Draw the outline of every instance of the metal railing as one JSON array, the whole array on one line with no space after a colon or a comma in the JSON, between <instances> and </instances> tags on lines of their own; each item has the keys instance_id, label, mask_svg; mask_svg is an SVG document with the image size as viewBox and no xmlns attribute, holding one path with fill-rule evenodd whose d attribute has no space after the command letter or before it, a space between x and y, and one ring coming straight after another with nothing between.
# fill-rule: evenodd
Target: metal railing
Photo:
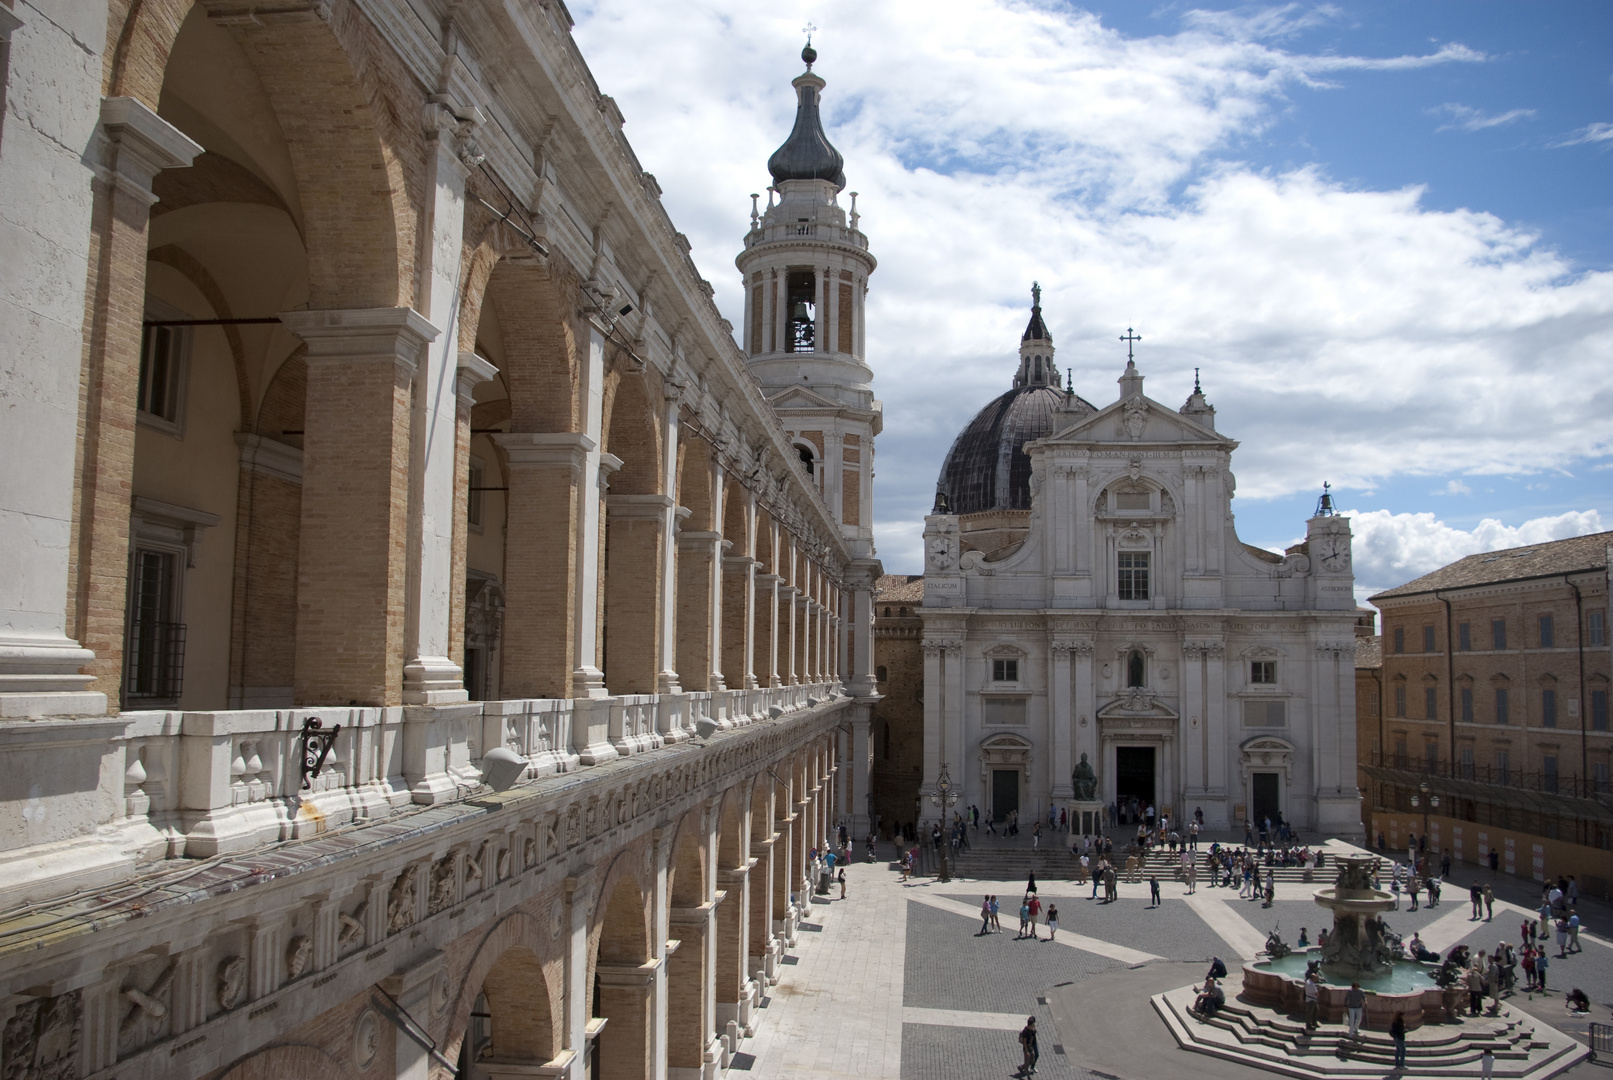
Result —
<instances>
[{"instance_id":1,"label":"metal railing","mask_svg":"<svg viewBox=\"0 0 1613 1080\"><path fill-rule=\"evenodd\" d=\"M1503 768L1462 760L1424 759L1374 751L1361 763L1370 769L1398 773L1400 777L1380 777L1390 782L1413 788L1426 781L1442 793L1454 782L1587 799L1613 794L1613 784L1606 780L1556 772L1528 771L1509 767Z\"/></svg>"}]
</instances>

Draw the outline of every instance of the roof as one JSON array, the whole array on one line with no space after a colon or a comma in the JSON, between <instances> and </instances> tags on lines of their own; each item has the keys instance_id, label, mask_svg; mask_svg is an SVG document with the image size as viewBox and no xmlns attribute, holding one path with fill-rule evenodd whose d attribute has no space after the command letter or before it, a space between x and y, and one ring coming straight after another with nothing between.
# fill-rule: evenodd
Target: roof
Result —
<instances>
[{"instance_id":1,"label":"roof","mask_svg":"<svg viewBox=\"0 0 1613 1080\"><path fill-rule=\"evenodd\" d=\"M1382 668L1382 640L1381 636L1357 637L1355 644L1355 668L1360 669Z\"/></svg>"},{"instance_id":2,"label":"roof","mask_svg":"<svg viewBox=\"0 0 1613 1080\"><path fill-rule=\"evenodd\" d=\"M937 489L947 495L950 514L965 514L1004 509L1027 510L1031 508L1031 462L1023 447L1029 442L1052 435L1057 427L1057 411L1066 406L1070 396L1059 387L1025 385L1009 390L985 406L958 435L948 453L938 479Z\"/></svg>"},{"instance_id":3,"label":"roof","mask_svg":"<svg viewBox=\"0 0 1613 1080\"><path fill-rule=\"evenodd\" d=\"M883 575L876 579L874 590L875 603L923 604L923 575L895 575Z\"/></svg>"},{"instance_id":4,"label":"roof","mask_svg":"<svg viewBox=\"0 0 1613 1080\"><path fill-rule=\"evenodd\" d=\"M1499 583L1607 568L1607 545L1613 542L1613 530L1561 540L1471 555L1405 584L1370 596L1369 601L1417 595L1440 590Z\"/></svg>"},{"instance_id":5,"label":"roof","mask_svg":"<svg viewBox=\"0 0 1613 1080\"><path fill-rule=\"evenodd\" d=\"M821 78L808 72L796 78L793 83L798 93L798 107L794 126L788 138L769 159L768 166L775 183L790 180L825 180L833 182L838 191L846 186L842 155L832 146L822 128L818 105L818 96L825 83Z\"/></svg>"}]
</instances>

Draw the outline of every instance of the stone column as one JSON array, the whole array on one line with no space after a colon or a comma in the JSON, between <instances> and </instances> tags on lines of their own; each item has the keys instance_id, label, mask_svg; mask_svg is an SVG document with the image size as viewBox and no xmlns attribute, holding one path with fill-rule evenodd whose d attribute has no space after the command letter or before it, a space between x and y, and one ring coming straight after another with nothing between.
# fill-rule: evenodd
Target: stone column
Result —
<instances>
[{"instance_id":1,"label":"stone column","mask_svg":"<svg viewBox=\"0 0 1613 1080\"><path fill-rule=\"evenodd\" d=\"M673 499L664 495L609 495L607 502L607 540L609 564L630 569L605 576L607 625L605 670L608 687L613 694L645 694L670 692L659 677L661 660L665 653L661 636L668 622L658 605L666 593L661 574L668 568L665 554L670 548L663 530L675 520Z\"/></svg>"},{"instance_id":2,"label":"stone column","mask_svg":"<svg viewBox=\"0 0 1613 1080\"><path fill-rule=\"evenodd\" d=\"M721 589L723 658L721 667L733 681L735 688L753 688L756 684L751 668L750 653L754 604L752 580L756 561L748 555L729 555L722 558L723 585Z\"/></svg>"},{"instance_id":3,"label":"stone column","mask_svg":"<svg viewBox=\"0 0 1613 1080\"><path fill-rule=\"evenodd\" d=\"M680 521L689 516L690 510L676 506L671 494L677 492L678 448L681 431L680 401L682 385L670 380L663 384L665 411L661 424L663 451L661 490L669 496L662 523L660 555L660 585L658 615L660 621L659 644L657 655L657 692L664 694L680 693L682 689L677 673L678 549L677 535Z\"/></svg>"},{"instance_id":4,"label":"stone column","mask_svg":"<svg viewBox=\"0 0 1613 1080\"><path fill-rule=\"evenodd\" d=\"M942 663L943 645L940 640L924 640L922 644L924 671L923 686L929 689L923 694L923 770L920 791L920 804L916 809L915 823L921 826L924 814L922 803L926 793L934 791L939 779L942 753L943 711ZM988 791L987 800L989 806L990 798Z\"/></svg>"},{"instance_id":5,"label":"stone column","mask_svg":"<svg viewBox=\"0 0 1613 1080\"><path fill-rule=\"evenodd\" d=\"M1206 765L1207 727L1204 721L1205 711L1205 648L1201 643L1189 642L1184 645L1181 679L1182 705L1182 785L1184 798L1188 803L1202 802L1206 785L1205 769ZM1180 816L1184 822L1191 820L1192 806L1183 807Z\"/></svg>"},{"instance_id":6,"label":"stone column","mask_svg":"<svg viewBox=\"0 0 1613 1080\"><path fill-rule=\"evenodd\" d=\"M652 1038L655 1026L655 985L663 967L663 961L657 960L638 965L597 963L595 972L599 987L599 1009L608 1019L607 1029L600 1036L600 1076L628 1080L646 1080L655 1075L652 1059Z\"/></svg>"},{"instance_id":7,"label":"stone column","mask_svg":"<svg viewBox=\"0 0 1613 1080\"><path fill-rule=\"evenodd\" d=\"M468 700L460 664L450 657L460 649L450 638L456 589L454 547L459 488L465 473L458 453L459 289L466 168L460 153L471 149L462 141L481 116L462 122L444 102L429 102L423 113L428 145L424 189L431 194L423 226L430 241L420 246L416 308L438 331L415 372L409 431L411 450L408 522L408 570L402 700L407 704L435 704Z\"/></svg>"},{"instance_id":8,"label":"stone column","mask_svg":"<svg viewBox=\"0 0 1613 1080\"><path fill-rule=\"evenodd\" d=\"M466 576L468 537L469 465L474 389L478 384L497 378L497 366L473 352L465 351L458 354L456 389L455 447L453 519L450 582L452 599L448 642L450 659L462 669L465 626Z\"/></svg>"},{"instance_id":9,"label":"stone column","mask_svg":"<svg viewBox=\"0 0 1613 1080\"><path fill-rule=\"evenodd\" d=\"M873 750L871 738L871 718L872 706L855 705L850 714L851 731L848 788L848 807L852 820L851 827L854 841L864 839L872 829L871 796L873 761Z\"/></svg>"},{"instance_id":10,"label":"stone column","mask_svg":"<svg viewBox=\"0 0 1613 1080\"><path fill-rule=\"evenodd\" d=\"M0 550L6 553L0 576L0 717L96 714L117 706L121 685L138 378L143 332L148 227L154 177L161 169L188 166L203 149L134 98L104 98L92 158L98 153L91 222L61 222L60 238L90 237L88 300L73 286L56 311L58 324L32 317L10 337L8 352L21 356L38 345L55 372L19 382L13 364L0 373L6 405L0 457L14 465L0 481ZM59 144L32 124L10 124L0 177L7 180L8 221L49 221L47 207L26 205L37 186L12 175L11 164L37 164L22 140L38 141L37 154L81 153L82 133L58 132ZM60 278L32 260L60 258L56 234L46 244L8 244L8 301L14 284L29 298L34 288L50 289ZM73 626L68 628L63 601L72 592ZM74 492L75 445L81 465L80 491ZM33 119L47 126L56 114L48 110ZM80 200L67 192L53 192L67 205Z\"/></svg>"},{"instance_id":11,"label":"stone column","mask_svg":"<svg viewBox=\"0 0 1613 1080\"><path fill-rule=\"evenodd\" d=\"M304 468L299 541L294 700L299 707L356 702L367 707L401 704L408 566L407 491L409 480L411 384L425 345L438 337L438 329L409 307L348 310L304 310L281 314L282 323L307 344Z\"/></svg>"},{"instance_id":12,"label":"stone column","mask_svg":"<svg viewBox=\"0 0 1613 1080\"><path fill-rule=\"evenodd\" d=\"M960 776L968 775L974 763L966 758L972 754L972 748L965 745L964 735L965 691L963 645L962 639L949 642L946 650L944 679L945 689L944 713L946 730L943 760L949 763L949 771L956 785ZM1022 807L1021 817L1028 821L1032 820Z\"/></svg>"},{"instance_id":13,"label":"stone column","mask_svg":"<svg viewBox=\"0 0 1613 1080\"><path fill-rule=\"evenodd\" d=\"M750 970L750 923L751 899L750 876L759 861L753 857L745 857L743 866L720 869L718 880L721 889L716 911L715 1014L716 1030L727 1035L729 1054L737 1049L737 1031L729 1025L742 1029L750 1026L755 987Z\"/></svg>"},{"instance_id":14,"label":"stone column","mask_svg":"<svg viewBox=\"0 0 1613 1080\"><path fill-rule=\"evenodd\" d=\"M679 531L678 641L677 660L680 683L685 691L724 690L720 669L720 658L716 650L721 640L720 609L712 600L721 601L721 558L726 542L718 531Z\"/></svg>"},{"instance_id":15,"label":"stone column","mask_svg":"<svg viewBox=\"0 0 1613 1080\"><path fill-rule=\"evenodd\" d=\"M715 902L706 902L698 905L669 908L669 933L678 943L676 950L669 953L666 966L669 990L675 990L676 998L669 992L667 1006L667 1075L670 1080L699 1080L704 1074L704 1066L715 1029L716 969Z\"/></svg>"},{"instance_id":16,"label":"stone column","mask_svg":"<svg viewBox=\"0 0 1613 1080\"><path fill-rule=\"evenodd\" d=\"M749 879L748 936L748 975L759 984L772 985L778 978L778 941L774 934L779 886L776 863L777 837L771 830L771 823L765 823L764 834L759 838L753 833L750 849L752 864ZM773 785L772 779L764 774L757 782ZM746 1033L754 1034L754 1028Z\"/></svg>"},{"instance_id":17,"label":"stone column","mask_svg":"<svg viewBox=\"0 0 1613 1080\"><path fill-rule=\"evenodd\" d=\"M873 571L878 567L877 563L860 562L854 565L857 572L852 590L850 679L847 687L855 696L866 696L878 692L874 659L874 638Z\"/></svg>"},{"instance_id":18,"label":"stone column","mask_svg":"<svg viewBox=\"0 0 1613 1080\"><path fill-rule=\"evenodd\" d=\"M796 663L797 619L796 615L798 590L791 586L780 586L777 591L779 596L778 609L780 621L779 632L781 636L778 647L785 659L779 673L782 685L795 685L798 681Z\"/></svg>"},{"instance_id":19,"label":"stone column","mask_svg":"<svg viewBox=\"0 0 1613 1080\"><path fill-rule=\"evenodd\" d=\"M571 696L581 698L602 698L608 695L598 657L599 605L602 545L603 489L607 476L621 466L621 459L601 453L603 414L604 360L604 333L599 324L588 322L588 340L578 391L586 444L582 469L582 488L577 512L577 570L574 582L574 629L575 649Z\"/></svg>"},{"instance_id":20,"label":"stone column","mask_svg":"<svg viewBox=\"0 0 1613 1080\"><path fill-rule=\"evenodd\" d=\"M507 455L508 474L503 661L501 692L506 699L571 697L576 652L574 608L577 592L574 582L580 570L580 558L572 540L579 527L577 514L584 467L595 444L583 434L512 432L491 436Z\"/></svg>"},{"instance_id":21,"label":"stone column","mask_svg":"<svg viewBox=\"0 0 1613 1080\"><path fill-rule=\"evenodd\" d=\"M1241 828L1241 821L1232 822L1234 804L1244 798L1241 785L1233 789L1234 779L1229 762L1229 741L1235 736L1229 725L1229 712L1226 685L1225 645L1219 641L1205 645L1206 685L1203 723L1209 728L1207 760L1210 790L1208 798L1216 798L1217 791L1222 802L1223 820L1222 828ZM1207 823L1212 828L1217 828L1207 810Z\"/></svg>"},{"instance_id":22,"label":"stone column","mask_svg":"<svg viewBox=\"0 0 1613 1080\"><path fill-rule=\"evenodd\" d=\"M574 1061L587 1059L589 1052L588 1024L593 1015L593 988L589 975L589 912L593 902L604 900L590 895L598 883L598 869L591 867L564 880L565 901L562 914L564 999L562 1009L563 1050ZM569 1076L580 1077L583 1070L577 1067Z\"/></svg>"},{"instance_id":23,"label":"stone column","mask_svg":"<svg viewBox=\"0 0 1613 1080\"><path fill-rule=\"evenodd\" d=\"M1074 766L1073 742L1076 719L1072 707L1073 675L1071 661L1071 643L1067 641L1053 641L1050 646L1049 707L1049 737L1051 752L1051 798L1056 801L1073 799L1074 795L1071 778Z\"/></svg>"},{"instance_id":24,"label":"stone column","mask_svg":"<svg viewBox=\"0 0 1613 1080\"><path fill-rule=\"evenodd\" d=\"M1078 641L1070 645L1074 686L1071 709L1073 729L1073 744L1072 755L1077 762L1081 753L1085 752L1099 780L1098 797L1101 798L1107 781L1103 774L1104 765L1101 758L1093 667L1094 644L1090 641Z\"/></svg>"}]
</instances>

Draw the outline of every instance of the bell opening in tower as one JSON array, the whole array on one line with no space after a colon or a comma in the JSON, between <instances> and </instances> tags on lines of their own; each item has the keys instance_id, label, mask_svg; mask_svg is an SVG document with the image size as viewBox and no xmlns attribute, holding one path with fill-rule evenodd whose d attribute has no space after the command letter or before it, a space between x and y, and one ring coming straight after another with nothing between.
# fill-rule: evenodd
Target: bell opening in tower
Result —
<instances>
[{"instance_id":1,"label":"bell opening in tower","mask_svg":"<svg viewBox=\"0 0 1613 1080\"><path fill-rule=\"evenodd\" d=\"M816 285L814 272L809 270L791 270L787 277L787 306L790 313L785 349L790 352L812 352L815 348L815 323Z\"/></svg>"}]
</instances>

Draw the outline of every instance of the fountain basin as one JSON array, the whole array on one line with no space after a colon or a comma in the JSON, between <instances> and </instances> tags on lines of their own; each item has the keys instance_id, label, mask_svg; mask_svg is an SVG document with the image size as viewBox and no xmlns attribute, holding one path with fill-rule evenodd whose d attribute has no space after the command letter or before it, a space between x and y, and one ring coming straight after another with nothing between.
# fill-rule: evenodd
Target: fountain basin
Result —
<instances>
[{"instance_id":1,"label":"fountain basin","mask_svg":"<svg viewBox=\"0 0 1613 1080\"><path fill-rule=\"evenodd\" d=\"M1364 1025L1374 1030L1387 1030L1397 1013L1403 1014L1408 1028L1413 1029L1425 1022L1445 1022L1458 1019L1458 1014L1447 1010L1446 993L1432 979L1439 966L1404 959L1396 962L1386 974L1358 979L1367 994ZM1302 1012L1304 1005L1303 979L1309 961L1320 961L1320 949L1311 949L1274 960L1264 959L1246 963L1243 967L1243 999L1251 1003L1290 1012ZM1324 967L1320 989L1320 1018L1327 1023L1344 1023L1347 1018L1344 1003L1350 981L1329 977ZM1459 1002L1466 1003L1466 992L1459 994Z\"/></svg>"},{"instance_id":2,"label":"fountain basin","mask_svg":"<svg viewBox=\"0 0 1613 1080\"><path fill-rule=\"evenodd\" d=\"M1394 906L1395 900L1391 894L1375 890L1352 890L1336 888L1316 890L1314 894L1314 902L1337 913L1361 915L1375 914L1389 910Z\"/></svg>"}]
</instances>

